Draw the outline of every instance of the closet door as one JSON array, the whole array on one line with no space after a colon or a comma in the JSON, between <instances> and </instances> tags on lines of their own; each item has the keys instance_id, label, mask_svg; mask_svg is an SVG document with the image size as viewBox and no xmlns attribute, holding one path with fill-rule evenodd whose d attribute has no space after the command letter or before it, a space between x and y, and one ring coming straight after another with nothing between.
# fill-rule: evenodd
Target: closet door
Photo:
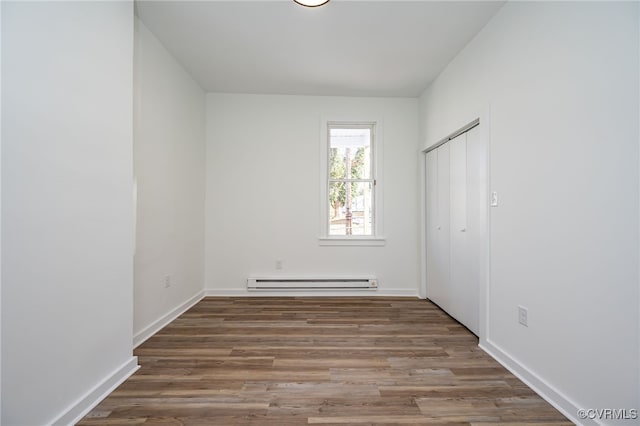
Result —
<instances>
[{"instance_id":1,"label":"closet door","mask_svg":"<svg viewBox=\"0 0 640 426\"><path fill-rule=\"evenodd\" d=\"M470 273L468 263L469 254L467 248L467 134L465 133L448 142L450 149L450 215L451 219L450 228L450 263L451 267L449 288L451 301L449 305L449 313L464 325L470 328L470 314L467 310L469 295L468 277Z\"/></svg>"},{"instance_id":2,"label":"closet door","mask_svg":"<svg viewBox=\"0 0 640 426\"><path fill-rule=\"evenodd\" d=\"M480 283L486 274L484 244L486 240L487 194L486 150L481 141L479 128L475 127L451 140L426 155L427 248L427 297L468 328L477 335L479 334L479 295Z\"/></svg>"},{"instance_id":3,"label":"closet door","mask_svg":"<svg viewBox=\"0 0 640 426\"><path fill-rule=\"evenodd\" d=\"M487 166L486 150L480 138L480 131L477 127L467 132L467 176L466 193L467 226L466 237L467 265L466 269L467 275L466 279L468 291L468 296L465 300L464 308L467 313L468 321L465 325L478 336L479 333L479 311L480 295L479 291L481 280L486 276L485 263L486 254L483 243L486 237L487 205Z\"/></svg>"},{"instance_id":4,"label":"closet door","mask_svg":"<svg viewBox=\"0 0 640 426\"><path fill-rule=\"evenodd\" d=\"M450 200L450 149L447 143L429 153L427 179L432 182L427 184L427 203L431 202L431 212L427 232L427 297L446 311L450 304L450 290L449 286L450 268L450 210L449 206Z\"/></svg>"}]
</instances>

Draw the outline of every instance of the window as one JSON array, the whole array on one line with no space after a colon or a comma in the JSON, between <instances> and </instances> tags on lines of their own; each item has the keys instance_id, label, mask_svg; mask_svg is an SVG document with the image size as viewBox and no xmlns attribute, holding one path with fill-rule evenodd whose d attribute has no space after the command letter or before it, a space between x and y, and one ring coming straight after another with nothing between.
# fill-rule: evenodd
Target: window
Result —
<instances>
[{"instance_id":1,"label":"window","mask_svg":"<svg viewBox=\"0 0 640 426\"><path fill-rule=\"evenodd\" d=\"M347 126L334 124L329 126L328 196L329 208L329 236L364 235L371 237L375 218L373 208L374 186L376 182L373 178L372 143L373 125Z\"/></svg>"},{"instance_id":2,"label":"window","mask_svg":"<svg viewBox=\"0 0 640 426\"><path fill-rule=\"evenodd\" d=\"M377 151L376 122L365 122L349 123L327 121L326 132L323 136L323 179L324 189L322 193L323 219L324 242L355 242L359 245L384 241L378 237L380 225L376 170Z\"/></svg>"}]
</instances>

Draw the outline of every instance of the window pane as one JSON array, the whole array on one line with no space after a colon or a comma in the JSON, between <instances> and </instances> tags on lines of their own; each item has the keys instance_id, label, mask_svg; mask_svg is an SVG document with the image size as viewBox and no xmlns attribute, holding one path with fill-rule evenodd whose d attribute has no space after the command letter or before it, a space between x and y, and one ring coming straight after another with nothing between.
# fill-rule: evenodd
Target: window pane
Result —
<instances>
[{"instance_id":1,"label":"window pane","mask_svg":"<svg viewBox=\"0 0 640 426\"><path fill-rule=\"evenodd\" d=\"M329 173L329 179L346 179L346 163L347 165L346 156L346 149L342 148L330 147Z\"/></svg>"},{"instance_id":2,"label":"window pane","mask_svg":"<svg viewBox=\"0 0 640 426\"><path fill-rule=\"evenodd\" d=\"M337 179L347 178L350 179L371 179L371 128L330 128L330 151L329 172L330 178Z\"/></svg>"},{"instance_id":3,"label":"window pane","mask_svg":"<svg viewBox=\"0 0 640 426\"><path fill-rule=\"evenodd\" d=\"M329 235L335 236L354 235L373 235L372 231L373 227L372 198L372 184L369 182L331 182L329 186L329 214L330 218Z\"/></svg>"}]
</instances>

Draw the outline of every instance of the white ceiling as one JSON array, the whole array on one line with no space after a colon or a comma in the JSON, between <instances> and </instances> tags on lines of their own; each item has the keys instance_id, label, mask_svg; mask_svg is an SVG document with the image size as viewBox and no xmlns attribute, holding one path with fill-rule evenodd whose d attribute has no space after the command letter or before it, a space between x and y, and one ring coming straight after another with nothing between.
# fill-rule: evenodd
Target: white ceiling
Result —
<instances>
[{"instance_id":1,"label":"white ceiling","mask_svg":"<svg viewBox=\"0 0 640 426\"><path fill-rule=\"evenodd\" d=\"M333 0L321 8L304 8L291 0L231 1L157 1L143 0L136 3L138 16L207 92L352 96L419 96L428 85L503 5L505 1L359 1Z\"/></svg>"}]
</instances>

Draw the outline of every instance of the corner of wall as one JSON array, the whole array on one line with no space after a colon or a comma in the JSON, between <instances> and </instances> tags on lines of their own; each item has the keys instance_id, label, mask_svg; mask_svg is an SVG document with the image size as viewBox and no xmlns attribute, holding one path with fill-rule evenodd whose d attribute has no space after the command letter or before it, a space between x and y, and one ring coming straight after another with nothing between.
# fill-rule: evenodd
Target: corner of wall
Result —
<instances>
[{"instance_id":1,"label":"corner of wall","mask_svg":"<svg viewBox=\"0 0 640 426\"><path fill-rule=\"evenodd\" d=\"M159 331L195 305L205 297L205 290L200 291L190 298L169 311L140 331L133 336L133 348L135 349Z\"/></svg>"},{"instance_id":2,"label":"corner of wall","mask_svg":"<svg viewBox=\"0 0 640 426\"><path fill-rule=\"evenodd\" d=\"M57 426L72 425L77 423L115 389L140 368L137 362L137 357L133 356L127 361L115 370L63 411L51 424Z\"/></svg>"}]
</instances>

